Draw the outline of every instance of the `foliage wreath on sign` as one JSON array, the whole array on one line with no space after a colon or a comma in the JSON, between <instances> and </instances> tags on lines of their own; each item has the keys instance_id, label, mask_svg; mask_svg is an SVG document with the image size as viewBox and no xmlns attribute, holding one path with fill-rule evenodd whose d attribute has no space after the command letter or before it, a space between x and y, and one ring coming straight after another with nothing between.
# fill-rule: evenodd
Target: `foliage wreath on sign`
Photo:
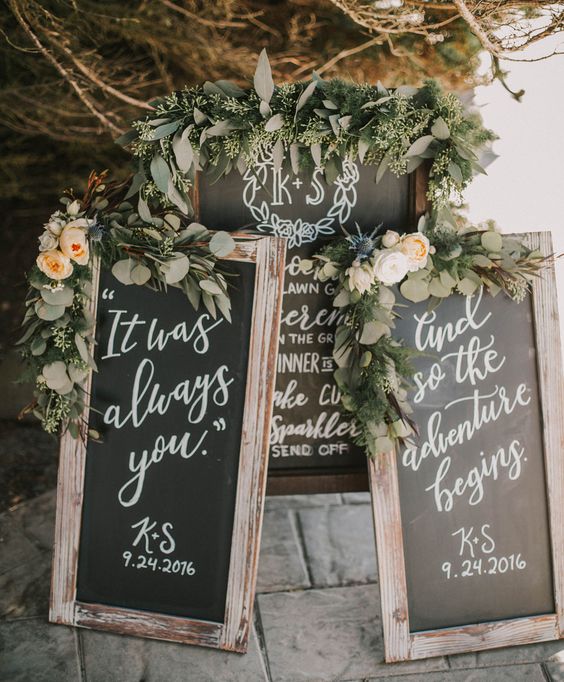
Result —
<instances>
[{"instance_id":1,"label":"foliage wreath on sign","mask_svg":"<svg viewBox=\"0 0 564 682\"><path fill-rule=\"evenodd\" d=\"M401 235L394 231L378 228L371 234L349 234L344 238L335 240L310 260L302 260L301 267L304 272L311 272L320 281L337 280L332 304L342 310L341 321L336 329L333 356L337 368L334 374L344 409L352 413L358 428L356 442L370 455L388 451L417 433L417 426L410 417L411 409L406 397L413 372L410 362L417 352L392 337L395 318L399 316L395 290L398 285L402 297L413 302L429 301L431 307L454 293L470 296L481 286L494 296L502 291L518 303L523 300L532 280L548 260L539 252L528 249L519 240L503 236L492 227L454 230L450 211L441 211L439 220L421 219L418 231Z\"/></svg>"},{"instance_id":2,"label":"foliage wreath on sign","mask_svg":"<svg viewBox=\"0 0 564 682\"><path fill-rule=\"evenodd\" d=\"M224 79L189 88L152 102L154 109L116 141L131 148L137 171L127 183L108 182L105 173L91 175L85 195L78 200L71 192L61 200L64 208L52 214L39 239L40 254L28 278L30 286L20 345L29 370L24 378L35 382L35 399L29 408L49 433L69 430L74 437L85 436L82 418L85 399L83 382L94 361L89 352L93 323L87 309L91 276L91 253L96 253L119 281L165 291L168 285L181 288L196 309L201 302L214 317L218 311L229 319L230 304L226 279L216 260L234 249L233 239L225 232L212 233L198 223L188 223L191 212L189 192L199 171L213 181L235 170L244 175L267 150L271 150L275 167L287 166L295 175L322 172L330 184L342 173L344 159L375 166L375 183L388 171L399 176L413 171L426 160L429 165L429 197L434 208L433 225L441 214L448 215L447 203L462 192L475 172L483 172L477 155L494 137L454 94L445 94L433 80L418 88L403 86L390 91L381 85L355 84L336 79L325 81L315 74L311 81L275 86L265 50L259 58L252 88L244 89ZM344 408L355 411L361 428L360 442L371 454L389 443L381 438L404 437L410 428L403 388L392 383L408 376L410 351L391 339L395 303L390 289L369 276L367 265L375 258L375 250L392 237L375 233L372 237L352 236L336 241L314 260L316 277L338 277L340 284L336 304L344 309L345 321L338 331L336 380L342 391ZM453 288L465 294L484 281L492 290L498 285L515 296L540 260L505 238L498 250L499 235L491 231L481 237L436 230L427 233L437 251L430 265L409 272L401 290L411 300L448 295ZM401 268L401 249L417 250L417 243L403 236L381 268Z\"/></svg>"},{"instance_id":3,"label":"foliage wreath on sign","mask_svg":"<svg viewBox=\"0 0 564 682\"><path fill-rule=\"evenodd\" d=\"M106 173L98 175L91 173L85 195L79 199L70 194L61 199L63 208L52 214L39 238L39 255L28 277L29 289L23 323L24 333L19 342L28 368L22 380L31 380L35 383L34 401L21 412L32 412L49 434L68 429L74 437L84 436L83 414L85 399L83 383L89 370L97 368L90 351L94 321L87 307L91 295L92 255L97 255L119 281L126 285L142 285L165 292L168 286L180 288L195 308L202 302L213 317L219 312L230 320L230 304L225 273L217 266L217 258L231 254L236 244L227 232L211 232L196 222L183 226L180 216L169 212L146 221L127 200L127 184L107 182Z\"/></svg>"}]
</instances>

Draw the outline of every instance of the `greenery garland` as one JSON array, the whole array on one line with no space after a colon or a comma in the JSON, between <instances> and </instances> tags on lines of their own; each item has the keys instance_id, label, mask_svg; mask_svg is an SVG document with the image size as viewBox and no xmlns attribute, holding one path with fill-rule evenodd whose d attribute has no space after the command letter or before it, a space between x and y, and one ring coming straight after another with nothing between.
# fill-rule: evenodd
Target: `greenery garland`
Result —
<instances>
[{"instance_id":1,"label":"greenery garland","mask_svg":"<svg viewBox=\"0 0 564 682\"><path fill-rule=\"evenodd\" d=\"M381 85L355 84L336 79L327 81L315 74L311 81L274 86L267 56L263 49L258 61L253 87L245 90L230 82L222 80L188 88L152 102L154 111L132 124L132 129L118 139L118 143L129 146L139 165L131 187L138 194L139 212L147 212L152 201L176 207L187 215L191 209L188 193L199 170L207 174L211 183L235 169L241 173L253 166L264 149L272 150L275 167L285 166L295 174L311 174L318 168L323 169L327 182L332 183L341 172L343 160L349 158L376 167L375 181L379 181L387 170L399 176L413 171L428 158L430 164L429 197L437 208L446 205L453 193L459 195L476 172L483 172L476 153L495 137L484 129L478 116L469 115L456 95L443 93L436 82L428 81L420 88L405 86L390 90Z\"/></svg>"},{"instance_id":2,"label":"greenery garland","mask_svg":"<svg viewBox=\"0 0 564 682\"><path fill-rule=\"evenodd\" d=\"M375 166L377 183L387 170L397 175L411 172L428 158L430 171L429 194L437 215L449 215L446 207L453 193L460 194L475 172L482 172L477 154L493 137L475 116L468 115L455 94L444 94L432 80L419 89L405 86L389 90L380 85L359 85L336 80L326 81L314 74L312 81L275 86L265 51L259 57L253 87L246 90L223 80L174 93L152 103L156 109L133 126L118 142L129 146L138 163L135 175L126 183L108 183L106 174L91 174L85 195L78 200L71 192L61 200L64 208L51 215L39 240L41 252L28 278L30 286L20 343L27 370L23 380L33 380L36 398L24 411L34 412L49 433L69 429L73 436L85 435L81 417L84 406L83 380L94 362L88 350L94 324L86 309L90 293L92 254L99 256L121 283L143 285L160 290L172 286L181 288L196 309L201 302L214 317L218 312L229 318L230 303L225 275L217 266L217 258L231 253L235 243L226 232L212 233L197 223L186 224L184 217L192 212L188 194L199 170L212 182L235 169L242 173L266 151L272 151L275 167L287 166L294 174L310 174L322 168L329 184L340 174L344 158ZM408 352L385 335L374 342L358 337L356 325L369 323L372 307L380 317L373 320L391 325L393 304L386 287L380 285L377 306L366 291L356 302L353 289L346 309L355 330L352 343L341 328L338 335L345 345L366 344L376 364L364 352L362 365L341 366L335 376L340 387L367 386L365 398L356 389L343 391L344 406L360 405L363 411L380 413L386 423L398 423L391 413L381 411L371 392L384 375L374 368L392 360L402 376L407 373ZM429 295L440 296L451 281L431 270L411 275L403 286L420 299L426 286ZM347 265L348 248L337 243L318 259L330 258L321 271L343 278L343 284L351 279L337 268ZM470 274L457 284L460 290L470 291ZM398 402L394 415L402 415L402 403ZM477 273L484 264L465 268ZM366 384L363 377L374 374L374 380ZM361 282L361 267L355 276Z\"/></svg>"},{"instance_id":3,"label":"greenery garland","mask_svg":"<svg viewBox=\"0 0 564 682\"><path fill-rule=\"evenodd\" d=\"M61 199L64 208L52 214L39 239L40 254L28 277L30 286L23 323L24 333L18 343L28 369L22 379L35 383L34 401L21 412L31 412L40 419L45 430L54 433L68 429L74 437L84 436L85 426L81 420L85 401L83 383L88 371L97 368L89 350L94 322L87 307L91 291L92 257L99 257L119 281L125 284L145 285L156 290L165 290L169 285L182 289L196 310L202 302L214 319L219 312L230 320L230 306L226 276L217 266L217 258L230 254L236 245L233 239L227 232L211 232L196 222L185 226L176 213L168 213L145 220L127 200L127 185L107 182L106 174L91 174L86 192L79 200L70 193Z\"/></svg>"},{"instance_id":4,"label":"greenery garland","mask_svg":"<svg viewBox=\"0 0 564 682\"><path fill-rule=\"evenodd\" d=\"M518 302L523 299L533 278L548 260L537 251L531 251L516 239L503 236L490 226L482 230L468 229L456 231L444 223L433 223L423 218L417 232L403 235L379 227L371 234L350 234L329 244L310 260L302 261L301 268L321 281L336 280L333 304L342 310L342 321L336 329L333 356L337 366L334 377L341 394L342 407L354 415L357 428L356 442L370 455L389 450L417 432L407 397L413 371L410 363L416 352L391 336L397 315L396 287L403 297L414 302L428 300L431 307L453 293L471 295L482 285L494 296L502 291Z\"/></svg>"}]
</instances>

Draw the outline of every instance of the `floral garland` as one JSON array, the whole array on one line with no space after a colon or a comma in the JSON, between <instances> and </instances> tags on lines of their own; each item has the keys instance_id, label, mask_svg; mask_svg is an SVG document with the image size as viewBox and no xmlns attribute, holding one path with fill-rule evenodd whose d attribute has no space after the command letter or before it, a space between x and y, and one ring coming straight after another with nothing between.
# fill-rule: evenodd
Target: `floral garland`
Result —
<instances>
[{"instance_id":1,"label":"floral garland","mask_svg":"<svg viewBox=\"0 0 564 682\"><path fill-rule=\"evenodd\" d=\"M410 378L413 374L411 361L416 352L391 336L397 315L395 287L408 300L418 302L429 299L431 306L453 293L471 295L482 285L495 297L501 290L518 302L524 298L532 280L548 260L537 251L531 251L517 240L502 235L493 228L456 230L444 222L431 222L423 218L417 232L400 235L394 231L378 228L371 234L350 234L329 244L310 260L302 260L301 267L305 273L311 272L319 281L336 280L333 304L342 310L342 323L336 328L333 355L337 368L334 375L344 409L353 414L358 428L356 442L371 455L390 450L396 442L402 443L417 431L407 399Z\"/></svg>"},{"instance_id":2,"label":"floral garland","mask_svg":"<svg viewBox=\"0 0 564 682\"><path fill-rule=\"evenodd\" d=\"M413 171L427 159L430 165L429 196L436 207L445 205L453 193L459 195L476 172L483 172L476 153L495 137L482 127L479 117L469 115L456 95L443 93L435 81L427 81L422 88L402 86L390 91L381 85L355 84L336 79L327 81L314 74L312 81L275 86L265 50L258 59L253 88L244 89L224 79L185 89L153 102L154 111L132 124L132 128L116 141L129 146L139 165L131 188L138 196L140 211L147 212L152 200L176 207L187 215L191 210L188 193L194 182L196 171L206 173L211 183L235 169L242 174L253 167L266 149L271 153L276 167L287 166L295 175L322 170L329 185L341 174L345 158L377 167L375 178L377 183L387 170L399 176Z\"/></svg>"},{"instance_id":3,"label":"floral garland","mask_svg":"<svg viewBox=\"0 0 564 682\"><path fill-rule=\"evenodd\" d=\"M196 222L183 227L181 218L176 213L168 213L145 220L126 199L127 185L106 182L106 174L91 174L85 195L79 200L71 194L60 199L65 208L52 214L39 239L39 254L28 278L30 286L23 323L24 333L18 343L27 366L23 380L31 380L35 383L34 401L21 412L32 412L42 423L44 429L51 434L68 429L74 438L85 435L82 419L85 400L83 384L89 369L97 369L89 350L94 322L87 307L91 293L92 259L98 256L122 284L145 285L157 290L172 286L182 289L196 310L201 302L215 319L218 311L230 320L230 304L225 274L217 266L217 259L232 252L235 246L233 238L226 232L211 232Z\"/></svg>"}]
</instances>

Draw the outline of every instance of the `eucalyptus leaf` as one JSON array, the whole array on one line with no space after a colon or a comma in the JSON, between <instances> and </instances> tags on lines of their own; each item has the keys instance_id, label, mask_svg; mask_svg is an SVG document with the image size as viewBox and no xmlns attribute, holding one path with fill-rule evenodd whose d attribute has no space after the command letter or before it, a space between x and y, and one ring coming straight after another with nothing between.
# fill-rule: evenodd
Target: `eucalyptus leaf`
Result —
<instances>
[{"instance_id":1,"label":"eucalyptus leaf","mask_svg":"<svg viewBox=\"0 0 564 682\"><path fill-rule=\"evenodd\" d=\"M71 380L75 383L81 383L86 377L88 373L88 370L83 369L75 365L71 364L68 368L68 373Z\"/></svg>"},{"instance_id":2,"label":"eucalyptus leaf","mask_svg":"<svg viewBox=\"0 0 564 682\"><path fill-rule=\"evenodd\" d=\"M375 454L379 454L392 451L394 448L394 443L389 437L385 436L381 436L376 438L374 444Z\"/></svg>"},{"instance_id":3,"label":"eucalyptus leaf","mask_svg":"<svg viewBox=\"0 0 564 682\"><path fill-rule=\"evenodd\" d=\"M489 252L497 252L501 251L503 244L503 240L501 234L495 231L489 230L481 234L481 243L485 250Z\"/></svg>"},{"instance_id":4,"label":"eucalyptus leaf","mask_svg":"<svg viewBox=\"0 0 564 682\"><path fill-rule=\"evenodd\" d=\"M40 356L45 352L46 348L46 341L40 336L35 338L34 338L30 345L30 349L33 356Z\"/></svg>"},{"instance_id":5,"label":"eucalyptus leaf","mask_svg":"<svg viewBox=\"0 0 564 682\"><path fill-rule=\"evenodd\" d=\"M416 303L423 301L429 298L430 293L426 282L419 280L408 278L400 286L400 292L406 299Z\"/></svg>"},{"instance_id":6,"label":"eucalyptus leaf","mask_svg":"<svg viewBox=\"0 0 564 682\"><path fill-rule=\"evenodd\" d=\"M317 81L312 81L303 91L300 96L297 102L296 107L294 120L297 120L297 114L303 107L316 89L317 85Z\"/></svg>"},{"instance_id":7,"label":"eucalyptus leaf","mask_svg":"<svg viewBox=\"0 0 564 682\"><path fill-rule=\"evenodd\" d=\"M134 262L131 258L121 260L117 261L112 267L111 271L114 277L120 282L125 285L133 284L133 281L131 277L131 272Z\"/></svg>"},{"instance_id":8,"label":"eucalyptus leaf","mask_svg":"<svg viewBox=\"0 0 564 682\"><path fill-rule=\"evenodd\" d=\"M375 181L378 185L385 173L388 168L391 159L389 155L385 154L380 163L378 167L375 179Z\"/></svg>"},{"instance_id":9,"label":"eucalyptus leaf","mask_svg":"<svg viewBox=\"0 0 564 682\"><path fill-rule=\"evenodd\" d=\"M333 300L333 306L338 307L342 307L346 306L350 304L350 293L344 289L341 289L337 296Z\"/></svg>"},{"instance_id":10,"label":"eucalyptus leaf","mask_svg":"<svg viewBox=\"0 0 564 682\"><path fill-rule=\"evenodd\" d=\"M41 296L45 302L51 305L56 305L69 306L72 304L74 296L74 292L72 288L66 285L63 289L54 290L50 289L41 289Z\"/></svg>"},{"instance_id":11,"label":"eucalyptus leaf","mask_svg":"<svg viewBox=\"0 0 564 682\"><path fill-rule=\"evenodd\" d=\"M434 137L440 140L447 140L450 136L450 131L447 124L442 117L438 117L433 124L431 128L431 132Z\"/></svg>"},{"instance_id":12,"label":"eucalyptus leaf","mask_svg":"<svg viewBox=\"0 0 564 682\"><path fill-rule=\"evenodd\" d=\"M448 171L452 178L459 184L463 182L463 177L461 169L459 165L451 161L448 165Z\"/></svg>"},{"instance_id":13,"label":"eucalyptus leaf","mask_svg":"<svg viewBox=\"0 0 564 682\"><path fill-rule=\"evenodd\" d=\"M300 169L300 149L299 144L295 143L290 144L290 159L292 170L295 175L299 175Z\"/></svg>"},{"instance_id":14,"label":"eucalyptus leaf","mask_svg":"<svg viewBox=\"0 0 564 682\"><path fill-rule=\"evenodd\" d=\"M435 277L428 283L428 290L430 295L440 298L444 298L449 296L451 292L451 288L444 286L441 281L439 277Z\"/></svg>"},{"instance_id":15,"label":"eucalyptus leaf","mask_svg":"<svg viewBox=\"0 0 564 682\"><path fill-rule=\"evenodd\" d=\"M180 124L179 120L166 124L155 128L152 134L150 139L155 141L163 138L170 135L175 132L178 128Z\"/></svg>"},{"instance_id":16,"label":"eucalyptus leaf","mask_svg":"<svg viewBox=\"0 0 564 682\"><path fill-rule=\"evenodd\" d=\"M53 321L59 318L64 314L65 310L65 305L51 305L43 301L38 301L35 305L35 311L38 317L43 320L48 321Z\"/></svg>"},{"instance_id":17,"label":"eucalyptus leaf","mask_svg":"<svg viewBox=\"0 0 564 682\"><path fill-rule=\"evenodd\" d=\"M150 169L151 175L156 185L160 191L166 194L168 190L168 184L171 173L168 164L161 155L157 153L153 157L150 164Z\"/></svg>"},{"instance_id":18,"label":"eucalyptus leaf","mask_svg":"<svg viewBox=\"0 0 564 682\"><path fill-rule=\"evenodd\" d=\"M456 285L457 281L447 270L442 270L439 274L440 282L447 288L452 289Z\"/></svg>"},{"instance_id":19,"label":"eucalyptus leaf","mask_svg":"<svg viewBox=\"0 0 564 682\"><path fill-rule=\"evenodd\" d=\"M473 264L479 267L488 268L492 268L493 262L489 258L481 254L474 255L472 260Z\"/></svg>"},{"instance_id":20,"label":"eucalyptus leaf","mask_svg":"<svg viewBox=\"0 0 564 682\"><path fill-rule=\"evenodd\" d=\"M282 166L284 158L284 145L282 139L278 139L275 144L273 148L272 153L273 165L275 170L280 170Z\"/></svg>"},{"instance_id":21,"label":"eucalyptus leaf","mask_svg":"<svg viewBox=\"0 0 564 682\"><path fill-rule=\"evenodd\" d=\"M146 201L139 195L137 210L139 215L141 219L145 222L152 223L152 216L148 205Z\"/></svg>"},{"instance_id":22,"label":"eucalyptus leaf","mask_svg":"<svg viewBox=\"0 0 564 682\"><path fill-rule=\"evenodd\" d=\"M206 122L208 118L206 114L196 107L194 107L193 114L193 116L194 120L197 125L201 125Z\"/></svg>"},{"instance_id":23,"label":"eucalyptus leaf","mask_svg":"<svg viewBox=\"0 0 564 682\"><path fill-rule=\"evenodd\" d=\"M322 153L321 146L318 142L311 145L310 150L312 158L316 167L321 167L322 159Z\"/></svg>"},{"instance_id":24,"label":"eucalyptus leaf","mask_svg":"<svg viewBox=\"0 0 564 682\"><path fill-rule=\"evenodd\" d=\"M221 287L214 281L210 279L204 279L199 282L199 287L205 292L212 295L219 295L223 293Z\"/></svg>"},{"instance_id":25,"label":"eucalyptus leaf","mask_svg":"<svg viewBox=\"0 0 564 682\"><path fill-rule=\"evenodd\" d=\"M254 77L254 88L260 99L268 103L269 103L274 91L274 84L271 69L266 50L264 48L260 53Z\"/></svg>"},{"instance_id":26,"label":"eucalyptus leaf","mask_svg":"<svg viewBox=\"0 0 564 682\"><path fill-rule=\"evenodd\" d=\"M463 295L467 296L471 296L476 290L479 286L477 283L468 278L464 278L458 282L457 287L458 291Z\"/></svg>"},{"instance_id":27,"label":"eucalyptus leaf","mask_svg":"<svg viewBox=\"0 0 564 682\"><path fill-rule=\"evenodd\" d=\"M164 276L167 284L176 284L185 278L190 269L190 262L186 255L179 253L175 257L168 260L160 265L160 269Z\"/></svg>"},{"instance_id":28,"label":"eucalyptus leaf","mask_svg":"<svg viewBox=\"0 0 564 682\"><path fill-rule=\"evenodd\" d=\"M358 343L365 345L374 345L382 336L390 334L390 327L381 321L372 320L364 324L360 338Z\"/></svg>"},{"instance_id":29,"label":"eucalyptus leaf","mask_svg":"<svg viewBox=\"0 0 564 682\"><path fill-rule=\"evenodd\" d=\"M228 322L232 322L231 313L231 306L230 301L228 296L224 294L215 296L215 301L217 307Z\"/></svg>"},{"instance_id":30,"label":"eucalyptus leaf","mask_svg":"<svg viewBox=\"0 0 564 682\"><path fill-rule=\"evenodd\" d=\"M363 163L366 155L370 148L370 144L367 139L360 137L358 144L358 156L361 163Z\"/></svg>"},{"instance_id":31,"label":"eucalyptus leaf","mask_svg":"<svg viewBox=\"0 0 564 682\"><path fill-rule=\"evenodd\" d=\"M46 382L48 387L54 390L58 387L65 385L69 380L66 364L62 361L58 360L45 365L42 369L42 374Z\"/></svg>"},{"instance_id":32,"label":"eucalyptus leaf","mask_svg":"<svg viewBox=\"0 0 564 682\"><path fill-rule=\"evenodd\" d=\"M222 79L215 81L215 85L225 93L229 97L237 98L245 96L246 92L240 86L230 81Z\"/></svg>"},{"instance_id":33,"label":"eucalyptus leaf","mask_svg":"<svg viewBox=\"0 0 564 682\"><path fill-rule=\"evenodd\" d=\"M365 351L362 355L359 362L360 366L360 367L365 368L369 366L373 357L371 352L369 351Z\"/></svg>"},{"instance_id":34,"label":"eucalyptus leaf","mask_svg":"<svg viewBox=\"0 0 564 682\"><path fill-rule=\"evenodd\" d=\"M182 172L188 172L194 161L194 151L188 137L190 130L190 126L181 133L177 133L174 137L172 142L172 146L177 166Z\"/></svg>"},{"instance_id":35,"label":"eucalyptus leaf","mask_svg":"<svg viewBox=\"0 0 564 682\"><path fill-rule=\"evenodd\" d=\"M209 243L210 250L216 257L221 258L229 256L234 250L236 245L234 240L230 234L224 231L215 232Z\"/></svg>"},{"instance_id":36,"label":"eucalyptus leaf","mask_svg":"<svg viewBox=\"0 0 564 682\"><path fill-rule=\"evenodd\" d=\"M131 269L130 276L133 283L137 285L143 285L149 281L151 277L151 269L140 262Z\"/></svg>"},{"instance_id":37,"label":"eucalyptus leaf","mask_svg":"<svg viewBox=\"0 0 564 682\"><path fill-rule=\"evenodd\" d=\"M432 135L426 135L419 138L411 144L405 155L407 157L416 156L420 155L426 151L429 146L435 139Z\"/></svg>"},{"instance_id":38,"label":"eucalyptus leaf","mask_svg":"<svg viewBox=\"0 0 564 682\"><path fill-rule=\"evenodd\" d=\"M88 363L89 359L89 354L86 342L85 341L80 334L76 333L74 338L75 344L81 358L84 362Z\"/></svg>"},{"instance_id":39,"label":"eucalyptus leaf","mask_svg":"<svg viewBox=\"0 0 564 682\"><path fill-rule=\"evenodd\" d=\"M202 291L202 300L206 309L210 312L211 316L215 319L217 318L217 311L215 303L213 296L206 292L207 291Z\"/></svg>"},{"instance_id":40,"label":"eucalyptus leaf","mask_svg":"<svg viewBox=\"0 0 564 682\"><path fill-rule=\"evenodd\" d=\"M273 132L278 130L283 127L285 122L282 114L276 114L270 118L265 124L265 130L268 132Z\"/></svg>"}]
</instances>

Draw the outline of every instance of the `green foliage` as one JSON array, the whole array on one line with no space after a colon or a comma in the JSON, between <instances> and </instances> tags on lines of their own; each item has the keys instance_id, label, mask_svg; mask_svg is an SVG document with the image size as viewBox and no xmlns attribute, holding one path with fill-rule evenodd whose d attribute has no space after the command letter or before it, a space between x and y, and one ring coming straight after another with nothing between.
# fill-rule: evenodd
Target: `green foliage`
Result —
<instances>
[{"instance_id":1,"label":"green foliage","mask_svg":"<svg viewBox=\"0 0 564 682\"><path fill-rule=\"evenodd\" d=\"M342 310L345 320L336 330L333 354L337 367L333 375L340 390L342 407L354 416L356 427L356 441L370 456L389 450L397 443L402 443L416 432L416 426L410 417L411 409L406 397L413 371L411 363L417 352L393 336L394 320L397 315L396 293L373 275L372 284L362 293L354 287L354 268L358 266L362 237L348 235L327 245L310 261L303 261L303 271L310 271L321 281L336 279L333 304ZM474 229L456 230L449 223L453 216L443 208L432 220L420 225L430 244L427 257L418 269L408 273L398 287L405 299L417 302L429 299L429 307L437 306L443 298L452 294L472 295L483 285L492 296L502 291L516 301L522 301L532 280L548 260L536 252L532 252L516 239L501 235L492 228L478 231ZM371 253L362 252L368 267L373 269L374 257L401 248L399 243L387 247L381 228L371 235Z\"/></svg>"},{"instance_id":2,"label":"green foliage","mask_svg":"<svg viewBox=\"0 0 564 682\"><path fill-rule=\"evenodd\" d=\"M360 85L337 80L325 81L318 77L308 82L274 86L266 53L262 51L255 75L255 89L243 90L223 81L185 89L155 102L155 111L133 124L133 132L122 139L140 161L135 183L144 202L158 197L185 212L189 211L188 189L192 186L197 168L201 169L213 181L236 169L241 172L253 164L264 149L271 150L277 166L285 165L295 173L311 174L316 167L322 168L329 184L340 174L344 157L377 167L377 181L388 170L398 176L411 172L427 159L430 163L429 194L436 206L445 205L452 193L460 194L475 172L482 172L476 153L494 137L475 117L469 116L456 96L443 93L435 81L427 81L422 88L400 87L390 91L381 85Z\"/></svg>"},{"instance_id":3,"label":"green foliage","mask_svg":"<svg viewBox=\"0 0 564 682\"><path fill-rule=\"evenodd\" d=\"M86 194L80 201L71 201L72 196L63 198L65 209L52 215L45 232L62 229L62 235L68 224L81 219L84 224L90 249L122 284L144 286L164 292L169 285L181 289L196 310L202 304L214 318L220 313L230 321L230 304L226 274L219 268L217 259L229 255L235 247L234 239L226 232L212 233L198 223L185 224L181 216L161 211L145 221L123 197L128 188L118 183L106 184L105 175L92 174ZM93 341L93 320L88 308L91 294L92 262L91 258L86 266L74 262L71 274L60 280L53 279L36 264L28 274L29 288L23 325L23 335L18 342L27 367L25 377L35 383L35 399L27 409L39 419L47 432L54 433L68 429L74 437L85 436L82 419L85 401L84 382L89 370L97 370L90 351Z\"/></svg>"}]
</instances>

